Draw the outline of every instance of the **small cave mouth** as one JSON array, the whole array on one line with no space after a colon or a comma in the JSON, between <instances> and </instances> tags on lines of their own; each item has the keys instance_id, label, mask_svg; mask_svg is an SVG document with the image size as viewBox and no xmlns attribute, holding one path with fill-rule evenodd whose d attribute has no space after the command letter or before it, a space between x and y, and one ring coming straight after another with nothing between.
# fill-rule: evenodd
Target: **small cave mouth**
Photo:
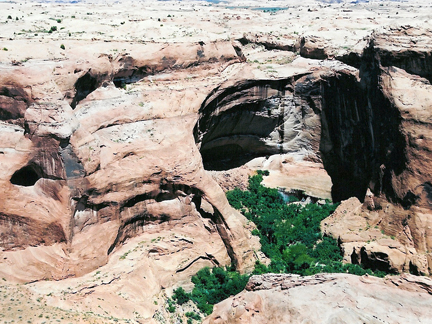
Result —
<instances>
[{"instance_id":1,"label":"small cave mouth","mask_svg":"<svg viewBox=\"0 0 432 324\"><path fill-rule=\"evenodd\" d=\"M23 186L27 187L32 186L34 186L37 181L41 178L42 178L42 173L39 167L35 165L31 164L24 167L14 173L10 180L11 183L15 185Z\"/></svg>"},{"instance_id":2,"label":"small cave mouth","mask_svg":"<svg viewBox=\"0 0 432 324\"><path fill-rule=\"evenodd\" d=\"M143 77L137 76L138 75L133 75L129 77L115 77L113 80L113 82L116 88L122 89L126 90L126 85L135 83L140 81Z\"/></svg>"},{"instance_id":3,"label":"small cave mouth","mask_svg":"<svg viewBox=\"0 0 432 324\"><path fill-rule=\"evenodd\" d=\"M74 110L80 101L84 99L91 93L97 89L99 85L99 83L96 77L90 74L90 71L79 78L78 79L75 84L76 93L75 96L72 101L71 106Z\"/></svg>"},{"instance_id":4,"label":"small cave mouth","mask_svg":"<svg viewBox=\"0 0 432 324\"><path fill-rule=\"evenodd\" d=\"M138 82L143 79L144 76L138 75L139 74L135 74L129 77L115 77L113 80L113 82L116 88L125 89L127 84L132 84Z\"/></svg>"},{"instance_id":5,"label":"small cave mouth","mask_svg":"<svg viewBox=\"0 0 432 324\"><path fill-rule=\"evenodd\" d=\"M125 89L126 85L129 84L135 83L140 81L144 78L148 76L153 74L153 73L152 69L146 66L142 66L144 67L127 69L120 70L115 76L114 74L113 81L114 85L118 88Z\"/></svg>"},{"instance_id":6,"label":"small cave mouth","mask_svg":"<svg viewBox=\"0 0 432 324\"><path fill-rule=\"evenodd\" d=\"M414 205L419 198L419 197L412 192L410 191L409 190L401 201L401 204L403 208L407 210L410 209L411 206Z\"/></svg>"},{"instance_id":7,"label":"small cave mouth","mask_svg":"<svg viewBox=\"0 0 432 324\"><path fill-rule=\"evenodd\" d=\"M409 264L409 273L414 275L418 276L422 273L420 273L417 266L415 265L410 261Z\"/></svg>"},{"instance_id":8,"label":"small cave mouth","mask_svg":"<svg viewBox=\"0 0 432 324\"><path fill-rule=\"evenodd\" d=\"M397 271L390 265L389 257L386 253L382 252L372 252L368 254L365 247L362 247L360 251L360 260L362 266L366 269L370 269L373 271L381 271L387 274L397 274Z\"/></svg>"},{"instance_id":9,"label":"small cave mouth","mask_svg":"<svg viewBox=\"0 0 432 324\"><path fill-rule=\"evenodd\" d=\"M126 85L126 83L124 79L122 78L115 78L113 81L114 84L116 88L124 88Z\"/></svg>"}]
</instances>

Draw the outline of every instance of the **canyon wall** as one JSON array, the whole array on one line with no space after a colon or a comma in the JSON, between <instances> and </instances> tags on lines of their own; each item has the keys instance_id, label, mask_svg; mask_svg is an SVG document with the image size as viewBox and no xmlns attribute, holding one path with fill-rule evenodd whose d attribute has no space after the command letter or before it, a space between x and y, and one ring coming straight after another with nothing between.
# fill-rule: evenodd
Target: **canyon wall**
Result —
<instances>
[{"instance_id":1,"label":"canyon wall","mask_svg":"<svg viewBox=\"0 0 432 324\"><path fill-rule=\"evenodd\" d=\"M430 218L430 160L429 145L431 54L430 31L409 27L385 28L369 36L362 54L337 57L348 64L319 64L314 61L294 61L293 66L309 66L309 71L285 79L244 81L215 89L206 99L200 109L200 117L194 131L195 139L202 154L205 167L223 170L241 165L258 156L268 157L273 154L286 154L322 162L333 183L331 191L333 200L340 201L354 197L358 198L344 203L336 214L323 222L324 233L339 238L346 262L360 263L369 268L391 272L430 273L432 265L429 228ZM321 43L301 41L299 46L301 55L315 58L315 48ZM264 40L245 36L240 42L262 44Z\"/></svg>"},{"instance_id":2,"label":"canyon wall","mask_svg":"<svg viewBox=\"0 0 432 324\"><path fill-rule=\"evenodd\" d=\"M325 39L300 36L282 39L245 34L233 40L138 44L92 41L92 50L73 49L65 57L53 60L34 59L0 63L0 190L0 276L10 281L29 282L50 279L61 280L53 293L52 304L62 294L100 298L109 290L113 303L124 303L129 311L112 310L113 314L129 316L135 301L117 296L117 289L124 289L142 303L141 310L150 319L158 308L153 302L167 289L188 281L191 275L204 266L233 265L242 272L251 271L256 260L264 261L257 238L249 233L253 228L243 216L230 207L212 172L225 172L246 165L249 171L269 165L272 173L292 165L292 174L311 165L325 170L331 178L333 201L343 201L335 214L322 222L323 232L338 239L346 261L391 273L404 272L430 274L432 265L430 224L431 182L430 148L431 32L418 27L383 28L361 41L361 50L338 55ZM285 57L275 70L263 71L262 64L252 61L257 46L264 47L263 53ZM127 278L135 278L146 290L137 292ZM102 269L107 278L93 279L96 269ZM53 288L41 282L31 287L48 291ZM79 278L96 281L82 286ZM117 47L128 47L119 53Z\"/></svg>"},{"instance_id":3,"label":"canyon wall","mask_svg":"<svg viewBox=\"0 0 432 324\"><path fill-rule=\"evenodd\" d=\"M427 144L430 140L430 80L431 70L430 61L432 50L430 43L430 32L410 27L387 28L384 32L372 35L360 61L360 78L359 89L353 97L360 98L349 104L336 104L338 116L330 122L332 129L341 130L334 123L341 124L353 131L346 136L338 136L338 148L337 162L327 159L324 147L323 156L324 164L333 166L327 169L332 176L332 169L337 173L339 169L348 171L340 181L333 175L333 197L343 199L355 196L363 203L352 199L343 204L332 217L323 221L323 228L326 233L340 238L347 262L361 263L368 267L393 272L402 271L429 274L432 266L430 234L430 206L429 197L431 156ZM337 194L337 186L339 181L351 183ZM346 111L357 118L342 118L341 113ZM349 194L353 190L357 190L357 194ZM332 153L337 150L330 145ZM331 154L331 160L336 154Z\"/></svg>"},{"instance_id":4,"label":"canyon wall","mask_svg":"<svg viewBox=\"0 0 432 324\"><path fill-rule=\"evenodd\" d=\"M362 209L363 216L379 214L369 226L377 226L387 235L400 241L404 261L388 261L388 268L399 272L411 268L428 274L430 244L427 229L428 220L430 183L428 142L430 61L431 51L428 32L413 28L388 29L371 35L363 52L354 61L346 56L338 58L357 67L335 61L322 61L300 58L290 64L295 69L281 78L249 77L257 74L251 65L244 63L244 44L258 41L253 39L188 46L177 44L157 49L151 46L153 58L143 54L143 48L132 47L130 53L92 56L88 62L68 61L2 66L1 85L2 186L4 193L0 207L2 230L1 245L6 253L38 246L61 246L61 267L41 262L34 279L46 276L58 278L84 274L107 262L110 253L127 240L145 232L197 221L207 223L206 228L217 232L226 255L221 263L231 262L240 269L249 269L255 259L243 250L251 251L241 217L230 208L221 189L206 170L226 170L242 165L255 158L286 154L298 160L321 162L333 181L332 194L334 202L354 197L363 202L368 188L373 196L372 203ZM181 84L187 72L214 79L208 84ZM301 41L299 45L303 56L311 56L318 43ZM384 206L400 209L397 218ZM358 243L352 253L359 255L364 246ZM326 231L343 241L345 237L337 232ZM223 77L214 78L223 70L229 70ZM342 244L348 262L349 249ZM229 71L234 63L239 63L237 70ZM414 41L408 50L405 43Z\"/></svg>"},{"instance_id":5,"label":"canyon wall","mask_svg":"<svg viewBox=\"0 0 432 324\"><path fill-rule=\"evenodd\" d=\"M107 56L89 57L85 64L78 61L42 62L13 66L3 65L0 78L1 132L1 185L2 197L0 205L1 224L2 270L6 277L26 281L83 275L106 263L111 253L129 239L144 233L151 233L191 225L191 235L215 237L209 247L203 247L202 255L205 260L215 260L216 264L233 264L243 271L253 266L252 246L258 247L257 242L250 241L243 227L244 219L230 208L223 191L203 169L200 155L192 136L192 130L196 121L195 114L207 91L205 85L187 85L167 96L167 87L159 87L153 83L173 84L183 77L182 73L200 73L204 76L238 61L238 56L230 43L198 44L194 47L177 45L158 50L153 56L131 53L114 57ZM148 83L135 83L150 75Z\"/></svg>"}]
</instances>

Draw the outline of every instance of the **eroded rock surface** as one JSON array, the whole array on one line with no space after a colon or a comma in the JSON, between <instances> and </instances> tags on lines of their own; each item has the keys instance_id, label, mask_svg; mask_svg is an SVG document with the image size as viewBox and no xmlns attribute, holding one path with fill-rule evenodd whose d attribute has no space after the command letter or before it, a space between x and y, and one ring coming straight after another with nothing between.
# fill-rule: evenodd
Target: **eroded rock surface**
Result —
<instances>
[{"instance_id":1,"label":"eroded rock surface","mask_svg":"<svg viewBox=\"0 0 432 324\"><path fill-rule=\"evenodd\" d=\"M380 101L372 107L388 107L381 111L375 109L371 110L362 122L356 124L363 128L344 140L352 153L348 154L347 150L341 150L339 163L349 167L343 167L342 172L351 169L349 173L342 177L342 183L348 181L355 190L361 187L372 189L366 196L363 207L359 201L351 199L341 205L335 214L322 223L324 232L340 239L345 255L345 261L362 264L371 268L397 272L403 271L430 274L432 262L431 256L430 227L431 213L429 199L430 164L431 158L428 143L430 139L430 109L432 105L430 97L430 59L432 51L430 44L426 39L430 39L430 33L412 28L390 28L381 34L375 34L370 47L364 54L376 66L375 71L379 73L375 84L380 93L366 85L366 93L375 93L374 100ZM363 81L372 78L372 74L364 76ZM348 117L344 123L354 120ZM349 196L343 190L344 199ZM355 195L363 201L363 195ZM346 162L354 157L351 164ZM348 175L357 174L354 178ZM338 186L340 181L334 181ZM336 171L341 175L341 170Z\"/></svg>"},{"instance_id":2,"label":"eroded rock surface","mask_svg":"<svg viewBox=\"0 0 432 324\"><path fill-rule=\"evenodd\" d=\"M432 281L428 278L412 276L407 274L383 279L365 276L361 277L344 274L321 274L307 277L285 274L269 274L251 277L244 291L216 305L213 312L203 323L209 324L224 323L301 323L305 322L320 323L427 323L432 320L432 313L429 306L432 300Z\"/></svg>"},{"instance_id":3,"label":"eroded rock surface","mask_svg":"<svg viewBox=\"0 0 432 324\"><path fill-rule=\"evenodd\" d=\"M234 245L235 240L247 250L251 249L242 225L243 219L229 207L223 192L209 174L202 168L201 157L193 140L192 129L196 121L195 114L207 91L205 85L195 88L188 86L175 90L142 82L125 89L115 87L118 82L131 83L133 78L142 79L145 73L153 75L170 68L171 73L167 80L176 79L175 70L207 63L201 58L209 57L212 61L211 69L239 60L231 43L212 44L208 53L203 45L197 45L202 55L196 58L196 50L187 45L175 45L157 52L153 57L146 55L146 60L130 55L119 56L115 62L106 56L90 57L91 62L50 62L24 67L3 66L1 76L3 94L2 109L5 113L2 124L2 198L1 207L2 232L1 243L5 256L30 246L62 244L62 257L53 263L41 261L36 272L29 271L24 275L14 269L14 257L5 257L3 272L19 280L27 281L53 277L57 279L84 274L106 263L110 254L128 239L148 231L156 231L161 226L174 227L178 224L208 222L202 235L207 235L216 229L222 239L222 247L230 258L223 257L219 262L225 265L229 259L241 269L246 269L251 264L249 258ZM210 73L202 65L197 72Z\"/></svg>"},{"instance_id":4,"label":"eroded rock surface","mask_svg":"<svg viewBox=\"0 0 432 324\"><path fill-rule=\"evenodd\" d=\"M155 12L138 3L126 8L119 4L87 7L86 3L50 6L32 3L0 3L2 11L15 17L2 24L0 68L0 277L13 282L25 282L58 279L55 289L49 282L35 282L28 288L45 296L49 305L85 311L91 309L96 315L156 322L166 290L186 282L200 267L233 264L241 271L251 270L259 252L258 238L251 236L245 218L230 207L223 192L236 186L246 188L247 176L257 169L271 169L266 185L298 190L318 198L351 199L343 203L334 216L323 223L324 232L339 239L347 261L390 272L431 273L430 204L430 146L431 38L429 6L420 14L401 3L397 13L391 5L363 4L300 5L272 13L257 10L165 1L154 5ZM47 32L53 24L58 24L58 32ZM329 14L324 25L319 19ZM382 27L396 22L399 27ZM411 26L413 19L421 26Z\"/></svg>"}]
</instances>

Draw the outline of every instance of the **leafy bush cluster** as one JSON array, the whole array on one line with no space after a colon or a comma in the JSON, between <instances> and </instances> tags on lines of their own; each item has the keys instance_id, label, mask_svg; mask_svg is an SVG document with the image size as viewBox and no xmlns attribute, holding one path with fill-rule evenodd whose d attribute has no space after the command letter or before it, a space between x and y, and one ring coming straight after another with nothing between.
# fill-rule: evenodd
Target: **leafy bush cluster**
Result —
<instances>
[{"instance_id":1,"label":"leafy bush cluster","mask_svg":"<svg viewBox=\"0 0 432 324\"><path fill-rule=\"evenodd\" d=\"M336 209L337 205L327 201L324 205L308 204L304 206L297 204L286 204L277 189L267 188L262 185L263 176L268 175L268 171L258 171L256 175L250 178L247 192L237 189L227 192L227 198L231 205L242 212L248 219L256 224L257 228L251 233L260 237L262 250L271 261L269 267L257 262L253 274L274 273L294 273L302 275L310 275L318 273L349 273L359 275L369 274L384 277L385 273L378 271L374 273L368 269L364 269L358 265L342 263L342 254L335 239L328 237L323 237L320 230L320 222L327 217ZM191 293L188 293L181 287L174 291L173 299L177 304L181 305L191 300L196 304L200 311L208 315L213 311L213 305L243 290L249 278L249 275L241 275L233 269L213 268L203 268L191 279L195 285ZM170 312L174 312L175 308L172 300L168 300ZM188 316L191 321L192 317Z\"/></svg>"},{"instance_id":2,"label":"leafy bush cluster","mask_svg":"<svg viewBox=\"0 0 432 324\"><path fill-rule=\"evenodd\" d=\"M174 290L173 300L177 301L177 304L181 305L191 300L196 304L200 311L208 315L212 313L214 304L218 303L223 300L242 291L244 288L249 278L249 275L242 275L235 271L230 269L216 268L211 269L207 267L200 270L196 275L192 277L192 281L195 285L191 293L186 293L182 287Z\"/></svg>"},{"instance_id":3,"label":"leafy bush cluster","mask_svg":"<svg viewBox=\"0 0 432 324\"><path fill-rule=\"evenodd\" d=\"M259 236L262 246L262 250L271 261L268 267L258 263L253 273L258 274L271 272L276 273L294 273L302 275L310 275L322 272L343 272L361 275L366 273L384 277L385 273L366 270L357 265L349 264L342 264L342 255L335 239L328 237L323 237L320 231L320 222L331 214L337 206L327 201L325 205L309 204L303 206L296 204L286 204L277 189L268 188L261 185L263 175L267 175L266 171L258 171L258 175L252 176L249 180L248 191L242 191L238 189L227 192L227 197L231 205L242 212L246 217L257 225L257 229L252 233Z\"/></svg>"},{"instance_id":4,"label":"leafy bush cluster","mask_svg":"<svg viewBox=\"0 0 432 324\"><path fill-rule=\"evenodd\" d=\"M200 321L201 319L200 315L194 312L186 312L186 317L188 317L187 324L192 324L193 320Z\"/></svg>"}]
</instances>

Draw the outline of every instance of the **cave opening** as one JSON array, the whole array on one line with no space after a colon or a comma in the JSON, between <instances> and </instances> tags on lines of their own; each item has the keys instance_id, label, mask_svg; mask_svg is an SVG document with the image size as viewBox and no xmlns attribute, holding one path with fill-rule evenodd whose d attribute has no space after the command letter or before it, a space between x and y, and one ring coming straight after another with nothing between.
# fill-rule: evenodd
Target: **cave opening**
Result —
<instances>
[{"instance_id":1,"label":"cave opening","mask_svg":"<svg viewBox=\"0 0 432 324\"><path fill-rule=\"evenodd\" d=\"M127 84L135 83L141 80L142 78L143 77L134 76L136 77L133 76L129 77L117 77L113 79L113 82L116 88L125 89Z\"/></svg>"},{"instance_id":2,"label":"cave opening","mask_svg":"<svg viewBox=\"0 0 432 324\"><path fill-rule=\"evenodd\" d=\"M98 81L96 77L90 74L90 71L84 75L77 80L75 84L76 93L72 101L71 106L74 110L75 109L77 104L82 100L86 98L89 94L96 90L98 86Z\"/></svg>"},{"instance_id":3,"label":"cave opening","mask_svg":"<svg viewBox=\"0 0 432 324\"><path fill-rule=\"evenodd\" d=\"M114 84L116 88L124 88L126 84L122 78L117 79L116 77L113 81Z\"/></svg>"},{"instance_id":4,"label":"cave opening","mask_svg":"<svg viewBox=\"0 0 432 324\"><path fill-rule=\"evenodd\" d=\"M250 81L248 80L226 89L217 90L209 95L200 108L200 117L194 129L194 137L202 156L204 167L207 170L223 171L239 167L256 158L282 153L283 149L284 129L284 116L294 105L294 100L290 92L285 93L288 80L282 80L276 82L269 80Z\"/></svg>"},{"instance_id":5,"label":"cave opening","mask_svg":"<svg viewBox=\"0 0 432 324\"><path fill-rule=\"evenodd\" d=\"M382 252L368 252L364 246L360 249L360 258L362 266L366 269L370 269L373 271L381 271L387 274L395 274L398 272L390 265L389 257L386 253Z\"/></svg>"},{"instance_id":6,"label":"cave opening","mask_svg":"<svg viewBox=\"0 0 432 324\"><path fill-rule=\"evenodd\" d=\"M39 167L36 166L31 164L24 167L14 173L10 180L11 183L15 185L30 187L28 186L34 186L37 181L41 178L42 178L42 173Z\"/></svg>"},{"instance_id":7,"label":"cave opening","mask_svg":"<svg viewBox=\"0 0 432 324\"><path fill-rule=\"evenodd\" d=\"M255 158L297 151L318 153L332 181L332 200L336 202L356 196L362 202L371 183L379 183L380 191L391 197L395 196L390 187L392 178L386 175L399 174L404 170L406 158L404 152L405 139L399 132L400 116L378 87L378 69L375 74L369 76L361 75L365 82L359 81L356 75L343 72L318 80L308 75L299 76L294 80L245 80L223 89L215 88L202 103L199 112L199 118L194 128L194 138L202 156L205 170L225 171L244 165ZM320 118L320 127L313 124ZM384 177L379 171L384 166Z\"/></svg>"},{"instance_id":8,"label":"cave opening","mask_svg":"<svg viewBox=\"0 0 432 324\"><path fill-rule=\"evenodd\" d=\"M415 265L410 261L409 264L409 273L414 275L418 276L422 273L420 273L417 266Z\"/></svg>"},{"instance_id":9,"label":"cave opening","mask_svg":"<svg viewBox=\"0 0 432 324\"><path fill-rule=\"evenodd\" d=\"M240 145L233 143L220 146L209 149L205 149L201 151L204 167L206 170L223 171L228 170L239 167L247 163L257 157L262 155L251 152L245 151Z\"/></svg>"},{"instance_id":10,"label":"cave opening","mask_svg":"<svg viewBox=\"0 0 432 324\"><path fill-rule=\"evenodd\" d=\"M113 82L116 88L126 89L125 88L128 83L129 84L135 83L140 81L145 77L151 75L152 73L151 69L146 66L135 69L137 68L127 69L123 69L119 71L118 72L113 78Z\"/></svg>"}]
</instances>

